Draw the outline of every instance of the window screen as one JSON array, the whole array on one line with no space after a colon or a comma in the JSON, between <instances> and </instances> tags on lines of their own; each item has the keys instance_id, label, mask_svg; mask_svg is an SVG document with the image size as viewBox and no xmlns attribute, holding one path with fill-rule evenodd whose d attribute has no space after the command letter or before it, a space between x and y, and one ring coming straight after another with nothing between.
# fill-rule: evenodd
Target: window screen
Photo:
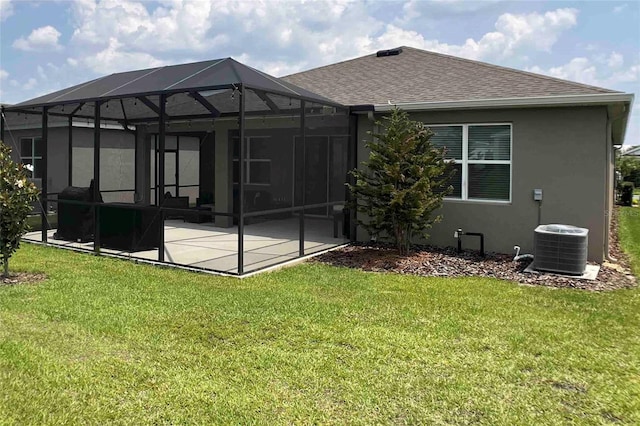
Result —
<instances>
[{"instance_id":1,"label":"window screen","mask_svg":"<svg viewBox=\"0 0 640 426\"><path fill-rule=\"evenodd\" d=\"M488 125L484 126L469 126L468 134L469 148L469 160L510 160L510 126L506 125Z\"/></svg>"},{"instance_id":2,"label":"window screen","mask_svg":"<svg viewBox=\"0 0 640 426\"><path fill-rule=\"evenodd\" d=\"M449 159L462 160L463 130L463 126L437 126L435 127L431 127L431 131L435 134L431 137L431 141L435 146L440 148L445 147L445 158Z\"/></svg>"},{"instance_id":3,"label":"window screen","mask_svg":"<svg viewBox=\"0 0 640 426\"><path fill-rule=\"evenodd\" d=\"M506 164L469 164L469 199L476 199L503 200L509 200L510 186L510 165Z\"/></svg>"}]
</instances>

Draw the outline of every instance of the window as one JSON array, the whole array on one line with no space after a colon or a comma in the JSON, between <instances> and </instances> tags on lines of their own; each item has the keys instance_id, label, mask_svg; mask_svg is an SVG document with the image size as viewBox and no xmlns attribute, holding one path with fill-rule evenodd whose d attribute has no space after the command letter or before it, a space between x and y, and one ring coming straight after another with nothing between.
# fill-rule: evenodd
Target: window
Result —
<instances>
[{"instance_id":1,"label":"window","mask_svg":"<svg viewBox=\"0 0 640 426\"><path fill-rule=\"evenodd\" d=\"M446 148L446 158L455 162L456 172L450 182L454 190L447 198L454 199L488 201L510 201L511 185L511 124L464 124L462 125L439 125L429 126L434 133L432 141L435 146Z\"/></svg>"},{"instance_id":2,"label":"window","mask_svg":"<svg viewBox=\"0 0 640 426\"><path fill-rule=\"evenodd\" d=\"M31 137L29 138L20 138L20 153L21 161L24 165L29 164L33 166L32 178L42 179L43 155L43 145L41 137Z\"/></svg>"},{"instance_id":3,"label":"window","mask_svg":"<svg viewBox=\"0 0 640 426\"><path fill-rule=\"evenodd\" d=\"M247 145L245 174L245 183L256 185L270 185L271 181L271 160L269 156L269 139L266 137L246 137ZM233 138L234 147L233 158L233 175L234 183L239 183L239 142L239 138Z\"/></svg>"}]
</instances>

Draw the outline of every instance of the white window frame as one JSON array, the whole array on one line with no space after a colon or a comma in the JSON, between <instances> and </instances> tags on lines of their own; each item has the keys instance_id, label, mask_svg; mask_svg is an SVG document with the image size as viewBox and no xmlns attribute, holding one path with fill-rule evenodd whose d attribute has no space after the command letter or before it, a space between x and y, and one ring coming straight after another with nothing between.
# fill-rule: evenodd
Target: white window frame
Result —
<instances>
[{"instance_id":1,"label":"white window frame","mask_svg":"<svg viewBox=\"0 0 640 426\"><path fill-rule=\"evenodd\" d=\"M447 159L447 161L462 165L461 190L461 197L445 197L445 201L459 201L485 203L510 204L512 200L513 172L513 127L512 123L504 122L490 123L485 122L481 123L464 123L432 124L424 124L428 127L432 129L439 127L462 127L462 160L452 159ZM485 199L477 198L469 198L468 193L468 170L470 164L498 164L509 165L509 196L508 200ZM469 143L469 126L509 126L510 136L510 144L509 148L510 156L510 160L470 160L468 151Z\"/></svg>"},{"instance_id":2,"label":"white window frame","mask_svg":"<svg viewBox=\"0 0 640 426\"><path fill-rule=\"evenodd\" d=\"M35 156L35 141L38 139L42 140L41 136L34 136L32 137L20 137L20 159L22 164L29 164L33 167L33 171L31 173L31 178L35 179L36 172L37 168L36 167L35 160L41 160L43 156ZM31 156L23 156L22 149L22 140L31 140Z\"/></svg>"}]
</instances>

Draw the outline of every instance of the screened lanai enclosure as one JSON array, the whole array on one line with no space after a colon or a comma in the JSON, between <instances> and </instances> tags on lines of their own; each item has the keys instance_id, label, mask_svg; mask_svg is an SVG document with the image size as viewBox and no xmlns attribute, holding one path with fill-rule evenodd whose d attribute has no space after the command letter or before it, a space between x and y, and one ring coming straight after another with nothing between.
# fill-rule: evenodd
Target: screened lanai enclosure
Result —
<instances>
[{"instance_id":1,"label":"screened lanai enclosure","mask_svg":"<svg viewBox=\"0 0 640 426\"><path fill-rule=\"evenodd\" d=\"M237 275L242 275L345 244L353 230L353 221L346 207L348 170L354 167L355 137L348 108L227 58L223 59L114 74L5 108L2 123L6 142L13 144L23 162L28 158L35 166L33 178L42 190L38 207L40 230L28 233L24 239L75 249ZM40 123L39 138L14 138L22 118Z\"/></svg>"}]
</instances>

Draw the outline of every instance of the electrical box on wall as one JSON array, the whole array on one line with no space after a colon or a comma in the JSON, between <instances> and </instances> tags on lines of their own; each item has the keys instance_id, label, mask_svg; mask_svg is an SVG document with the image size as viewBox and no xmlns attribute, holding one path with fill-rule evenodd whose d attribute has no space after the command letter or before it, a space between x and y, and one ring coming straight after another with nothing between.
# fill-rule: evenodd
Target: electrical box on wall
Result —
<instances>
[{"instance_id":1,"label":"electrical box on wall","mask_svg":"<svg viewBox=\"0 0 640 426\"><path fill-rule=\"evenodd\" d=\"M542 189L534 189L533 192L533 197L534 201L542 201L543 193L542 194Z\"/></svg>"}]
</instances>

